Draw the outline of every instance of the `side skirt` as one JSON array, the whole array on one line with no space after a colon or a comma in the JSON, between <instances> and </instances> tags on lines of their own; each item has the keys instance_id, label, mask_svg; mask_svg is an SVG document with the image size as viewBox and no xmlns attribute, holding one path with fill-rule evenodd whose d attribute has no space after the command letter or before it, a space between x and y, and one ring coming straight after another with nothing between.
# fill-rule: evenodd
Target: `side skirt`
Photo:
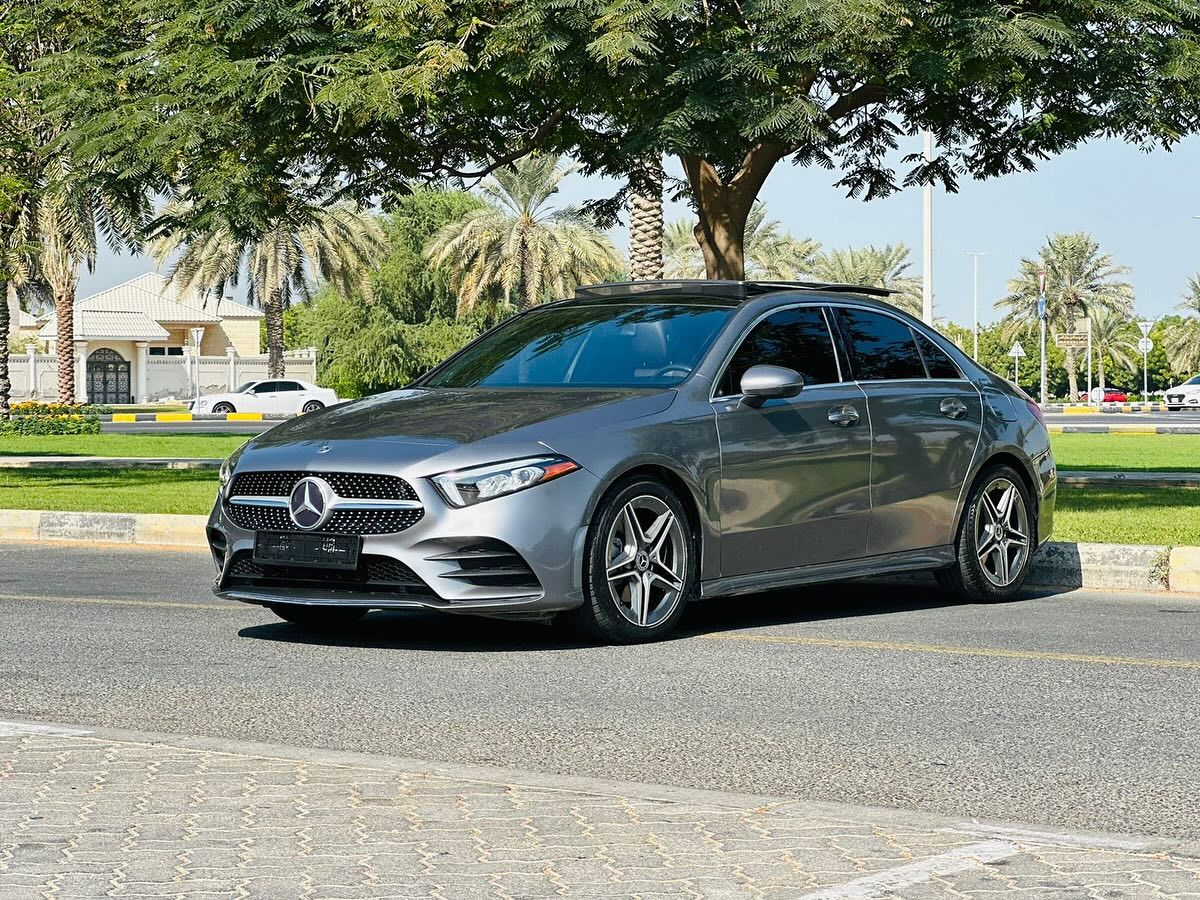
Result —
<instances>
[{"instance_id":1,"label":"side skirt","mask_svg":"<svg viewBox=\"0 0 1200 900\"><path fill-rule=\"evenodd\" d=\"M912 551L743 575L714 579L701 583L700 598L721 597L760 592L797 585L936 569L952 564L955 560L955 552L952 544Z\"/></svg>"}]
</instances>

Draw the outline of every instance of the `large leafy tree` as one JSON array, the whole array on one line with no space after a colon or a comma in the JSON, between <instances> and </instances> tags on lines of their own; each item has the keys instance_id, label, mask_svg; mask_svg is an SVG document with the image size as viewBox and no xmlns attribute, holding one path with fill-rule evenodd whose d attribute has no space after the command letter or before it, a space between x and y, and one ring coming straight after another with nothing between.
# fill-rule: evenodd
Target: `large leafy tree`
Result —
<instances>
[{"instance_id":1,"label":"large leafy tree","mask_svg":"<svg viewBox=\"0 0 1200 900\"><path fill-rule=\"evenodd\" d=\"M852 284L882 288L894 292L886 299L893 304L906 311L919 316L922 310L922 281L920 277L907 274L911 264L908 247L902 243L878 248L872 246L822 252L817 255L809 271L815 279L823 282Z\"/></svg>"},{"instance_id":2,"label":"large leafy tree","mask_svg":"<svg viewBox=\"0 0 1200 900\"><path fill-rule=\"evenodd\" d=\"M576 169L574 165L560 166L557 155L531 155L497 171L479 186L486 205L441 229L427 247L427 258L436 265L449 267L454 274L460 315L468 315L497 290L505 302L520 311L552 298L564 296L581 283L599 281L620 271L624 264L617 250L586 214L573 207L555 207L550 204L561 180Z\"/></svg>"},{"instance_id":3,"label":"large leafy tree","mask_svg":"<svg viewBox=\"0 0 1200 900\"><path fill-rule=\"evenodd\" d=\"M1129 267L1116 264L1110 255L1100 252L1099 243L1086 232L1052 234L1035 258L1021 259L1019 275L1008 282L1008 295L997 302L996 307L1006 310L1011 332L1037 322L1040 272L1046 272L1046 317L1049 328L1065 332L1075 331L1076 323L1088 315L1107 312L1128 320L1133 312L1133 286L1121 277L1129 272ZM1065 352L1070 397L1078 396L1077 350L1067 348Z\"/></svg>"},{"instance_id":4,"label":"large leafy tree","mask_svg":"<svg viewBox=\"0 0 1200 900\"><path fill-rule=\"evenodd\" d=\"M798 239L783 230L778 220L768 219L766 205L757 202L747 218L745 248L745 277L762 280L799 280L812 272L820 247L819 243L810 239ZM676 220L667 227L664 244L665 272L669 277L688 278L704 278L707 271L704 256L695 236L694 225L687 220Z\"/></svg>"},{"instance_id":5,"label":"large leafy tree","mask_svg":"<svg viewBox=\"0 0 1200 900\"><path fill-rule=\"evenodd\" d=\"M149 251L161 267L171 260L170 277L180 289L223 292L225 285L238 285L244 268L248 276L248 298L262 306L266 322L269 376L284 376L284 312L295 297L309 297L310 275L332 283L344 295L355 293L370 296L370 272L386 248L378 219L349 202L314 203L302 200L294 201L285 212L267 221L261 231L252 234L230 224L198 229L189 225L190 202L186 200L172 203L158 216L162 233L151 242Z\"/></svg>"},{"instance_id":6,"label":"large leafy tree","mask_svg":"<svg viewBox=\"0 0 1200 900\"><path fill-rule=\"evenodd\" d=\"M710 277L742 277L745 223L768 176L782 160L823 168L854 197L871 198L929 180L953 189L961 177L990 177L1033 167L1097 134L1168 147L1195 127L1200 76L1196 0L1143 3L1073 0L1054 4L981 0L818 0L799 3L655 0L464 0L452 3L287 3L282 0L144 0L119 32L129 52L113 53L102 38L76 30L59 62L59 99L88 116L74 136L91 152L116 160L118 168L189 183L198 219L217 214L252 230L279 212L280 192L240 187L265 185L285 171L367 197L401 189L414 178L477 177L534 150L572 153L586 169L626 181L638 160L677 155L686 174L681 187L697 211L696 235ZM902 139L928 128L940 149L931 163L910 155L895 163ZM620 195L597 210L615 216ZM46 0L50 7L86 0Z\"/></svg>"}]
</instances>

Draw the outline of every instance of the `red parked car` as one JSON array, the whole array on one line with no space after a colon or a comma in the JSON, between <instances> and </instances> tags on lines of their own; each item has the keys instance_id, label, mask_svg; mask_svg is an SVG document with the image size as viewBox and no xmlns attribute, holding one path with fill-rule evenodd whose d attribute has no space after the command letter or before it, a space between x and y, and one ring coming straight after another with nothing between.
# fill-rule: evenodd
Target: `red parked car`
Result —
<instances>
[{"instance_id":1,"label":"red parked car","mask_svg":"<svg viewBox=\"0 0 1200 900\"><path fill-rule=\"evenodd\" d=\"M1113 388L1106 388L1104 392L1103 402L1116 402L1123 403L1128 402L1128 397L1126 393L1120 390ZM1089 401L1088 392L1084 391L1079 394L1079 400L1084 401Z\"/></svg>"}]
</instances>

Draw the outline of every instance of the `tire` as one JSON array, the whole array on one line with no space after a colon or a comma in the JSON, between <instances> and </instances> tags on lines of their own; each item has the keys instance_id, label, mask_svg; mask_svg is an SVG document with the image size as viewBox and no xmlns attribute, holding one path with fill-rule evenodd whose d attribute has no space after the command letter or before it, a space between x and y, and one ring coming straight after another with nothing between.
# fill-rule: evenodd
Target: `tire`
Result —
<instances>
[{"instance_id":1,"label":"tire","mask_svg":"<svg viewBox=\"0 0 1200 900\"><path fill-rule=\"evenodd\" d=\"M317 630L337 630L353 624L362 618L368 610L358 607L311 606L286 604L276 604L269 607L280 618L306 629Z\"/></svg>"},{"instance_id":2,"label":"tire","mask_svg":"<svg viewBox=\"0 0 1200 900\"><path fill-rule=\"evenodd\" d=\"M314 400L310 400L303 405L301 412L304 413L311 413L325 408L325 406L322 402Z\"/></svg>"},{"instance_id":3,"label":"tire","mask_svg":"<svg viewBox=\"0 0 1200 900\"><path fill-rule=\"evenodd\" d=\"M233 405L227 402L220 402L215 404L212 410L213 414L228 414L236 411Z\"/></svg>"},{"instance_id":4,"label":"tire","mask_svg":"<svg viewBox=\"0 0 1200 900\"><path fill-rule=\"evenodd\" d=\"M1010 466L998 465L987 468L976 479L969 494L955 543L957 562L950 567L936 572L937 580L944 591L970 602L998 602L1013 598L1021 589L1026 579L1034 550L1034 513L1029 494L1020 475ZM995 545L994 527L1001 522L1002 543ZM984 544L994 544L990 550L980 544L985 535Z\"/></svg>"},{"instance_id":5,"label":"tire","mask_svg":"<svg viewBox=\"0 0 1200 900\"><path fill-rule=\"evenodd\" d=\"M667 485L653 478L640 478L617 484L599 504L590 527L585 549L584 604L569 615L573 624L591 638L610 643L627 644L659 640L675 628L696 592L699 572L697 542L682 501Z\"/></svg>"}]
</instances>

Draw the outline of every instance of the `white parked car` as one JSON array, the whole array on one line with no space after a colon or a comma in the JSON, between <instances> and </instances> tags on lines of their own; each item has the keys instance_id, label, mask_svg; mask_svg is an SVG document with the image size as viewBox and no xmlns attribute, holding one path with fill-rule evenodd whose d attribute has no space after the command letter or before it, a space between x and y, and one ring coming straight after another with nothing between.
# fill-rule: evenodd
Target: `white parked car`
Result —
<instances>
[{"instance_id":1,"label":"white parked car","mask_svg":"<svg viewBox=\"0 0 1200 900\"><path fill-rule=\"evenodd\" d=\"M192 412L196 414L245 412L298 414L315 411L340 402L334 390L322 388L307 382L288 379L270 379L244 383L233 392L203 396L192 403Z\"/></svg>"},{"instance_id":2,"label":"white parked car","mask_svg":"<svg viewBox=\"0 0 1200 900\"><path fill-rule=\"evenodd\" d=\"M1165 398L1169 410L1176 410L1188 408L1200 408L1200 375L1197 375L1178 386L1170 388L1165 392Z\"/></svg>"}]
</instances>

